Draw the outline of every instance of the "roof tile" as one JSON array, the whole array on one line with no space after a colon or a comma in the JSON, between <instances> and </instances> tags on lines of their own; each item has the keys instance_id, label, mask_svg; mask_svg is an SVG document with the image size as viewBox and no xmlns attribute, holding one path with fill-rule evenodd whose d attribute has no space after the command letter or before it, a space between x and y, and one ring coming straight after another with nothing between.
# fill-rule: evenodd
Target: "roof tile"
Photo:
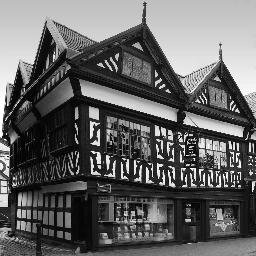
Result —
<instances>
[{"instance_id":1,"label":"roof tile","mask_svg":"<svg viewBox=\"0 0 256 256\"><path fill-rule=\"evenodd\" d=\"M78 51L81 49L89 46L96 43L97 42L93 40L61 24L56 22L57 21L53 21L58 30L63 38L68 47L69 48L73 50Z\"/></svg>"},{"instance_id":2,"label":"roof tile","mask_svg":"<svg viewBox=\"0 0 256 256\"><path fill-rule=\"evenodd\" d=\"M243 97L246 99L246 100L253 113L253 114L256 119L256 92L254 92L249 94L248 94Z\"/></svg>"},{"instance_id":3,"label":"roof tile","mask_svg":"<svg viewBox=\"0 0 256 256\"><path fill-rule=\"evenodd\" d=\"M179 75L177 74L185 89L186 93L191 94L206 77L213 69L217 64L219 62L215 62L211 64L197 70L188 75L184 76Z\"/></svg>"}]
</instances>

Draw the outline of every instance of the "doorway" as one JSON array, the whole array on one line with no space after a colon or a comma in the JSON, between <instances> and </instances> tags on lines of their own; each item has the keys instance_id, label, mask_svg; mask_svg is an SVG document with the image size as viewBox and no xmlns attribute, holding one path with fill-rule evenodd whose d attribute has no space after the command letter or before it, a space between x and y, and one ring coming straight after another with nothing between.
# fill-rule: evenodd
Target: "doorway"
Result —
<instances>
[{"instance_id":1,"label":"doorway","mask_svg":"<svg viewBox=\"0 0 256 256\"><path fill-rule=\"evenodd\" d=\"M201 240L201 212L201 202L199 201L184 201L182 207L182 221L183 229L182 227L183 235L183 241L186 242L196 242Z\"/></svg>"},{"instance_id":2,"label":"doorway","mask_svg":"<svg viewBox=\"0 0 256 256\"><path fill-rule=\"evenodd\" d=\"M77 242L81 242L86 241L86 220L87 218L86 213L87 215L86 207L86 203L84 195L73 195L72 198L72 212L71 216L72 230L72 240Z\"/></svg>"}]
</instances>

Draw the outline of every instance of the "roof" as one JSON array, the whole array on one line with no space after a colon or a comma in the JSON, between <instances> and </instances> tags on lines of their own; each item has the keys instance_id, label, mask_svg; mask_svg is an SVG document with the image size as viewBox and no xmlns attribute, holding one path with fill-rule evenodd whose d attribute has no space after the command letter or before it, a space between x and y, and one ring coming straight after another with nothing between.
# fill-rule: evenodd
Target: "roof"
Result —
<instances>
[{"instance_id":1,"label":"roof","mask_svg":"<svg viewBox=\"0 0 256 256\"><path fill-rule=\"evenodd\" d=\"M246 99L246 100L249 106L252 111L255 118L256 118L256 92L255 92L248 94L243 97Z\"/></svg>"},{"instance_id":2,"label":"roof","mask_svg":"<svg viewBox=\"0 0 256 256\"><path fill-rule=\"evenodd\" d=\"M23 63L28 76L30 78L32 71L33 65L26 62L22 61Z\"/></svg>"},{"instance_id":3,"label":"roof","mask_svg":"<svg viewBox=\"0 0 256 256\"><path fill-rule=\"evenodd\" d=\"M24 84L27 84L29 82L33 67L33 65L21 60L19 61L19 65L23 78L24 76Z\"/></svg>"},{"instance_id":4,"label":"roof","mask_svg":"<svg viewBox=\"0 0 256 256\"><path fill-rule=\"evenodd\" d=\"M96 43L97 42L93 40L71 29L53 20L52 20L62 37L65 42L67 46L67 47L73 50L78 51L81 49L89 46Z\"/></svg>"},{"instance_id":5,"label":"roof","mask_svg":"<svg viewBox=\"0 0 256 256\"><path fill-rule=\"evenodd\" d=\"M179 75L177 74L182 83L183 86L186 92L186 93L191 94L206 78L217 65L220 62L215 62L211 64L197 70L188 75L184 76Z\"/></svg>"}]
</instances>

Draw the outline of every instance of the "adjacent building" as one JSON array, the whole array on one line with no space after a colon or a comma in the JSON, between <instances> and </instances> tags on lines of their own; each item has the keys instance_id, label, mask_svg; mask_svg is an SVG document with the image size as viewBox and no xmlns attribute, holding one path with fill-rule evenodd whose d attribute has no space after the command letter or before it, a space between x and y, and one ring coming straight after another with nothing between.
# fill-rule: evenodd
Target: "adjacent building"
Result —
<instances>
[{"instance_id":1,"label":"adjacent building","mask_svg":"<svg viewBox=\"0 0 256 256\"><path fill-rule=\"evenodd\" d=\"M222 59L222 53L220 48L219 60L185 76L176 74L146 23L145 10L142 23L106 40L96 42L50 19L45 22L34 65L20 62L5 113L3 133L10 140L10 174L12 229L17 233L33 237L36 232L36 222L42 222L42 234L46 238L74 244L84 242L91 249L107 246L117 246L123 244L200 241L225 237L246 236L254 231L254 199L251 188L255 174L255 142L252 135L256 123L252 111Z\"/></svg>"}]
</instances>

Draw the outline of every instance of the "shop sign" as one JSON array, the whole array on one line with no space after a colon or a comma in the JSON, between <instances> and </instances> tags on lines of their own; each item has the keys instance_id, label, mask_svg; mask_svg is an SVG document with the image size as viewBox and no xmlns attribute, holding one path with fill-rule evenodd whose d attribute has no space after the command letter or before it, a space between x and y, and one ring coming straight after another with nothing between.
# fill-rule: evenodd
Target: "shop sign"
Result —
<instances>
[{"instance_id":1,"label":"shop sign","mask_svg":"<svg viewBox=\"0 0 256 256\"><path fill-rule=\"evenodd\" d=\"M104 193L111 193L111 184L106 184L100 185L98 182L97 184L97 192Z\"/></svg>"},{"instance_id":2,"label":"shop sign","mask_svg":"<svg viewBox=\"0 0 256 256\"><path fill-rule=\"evenodd\" d=\"M186 138L185 141L185 152L184 161L185 167L191 167L189 168L196 167L198 163L198 156L199 152L198 147L198 134L194 133L189 133Z\"/></svg>"}]
</instances>

